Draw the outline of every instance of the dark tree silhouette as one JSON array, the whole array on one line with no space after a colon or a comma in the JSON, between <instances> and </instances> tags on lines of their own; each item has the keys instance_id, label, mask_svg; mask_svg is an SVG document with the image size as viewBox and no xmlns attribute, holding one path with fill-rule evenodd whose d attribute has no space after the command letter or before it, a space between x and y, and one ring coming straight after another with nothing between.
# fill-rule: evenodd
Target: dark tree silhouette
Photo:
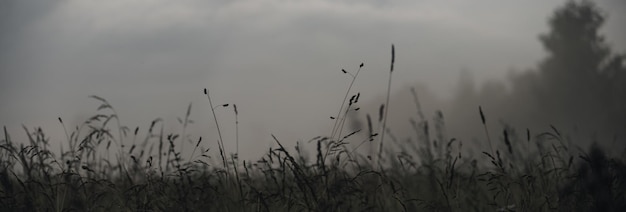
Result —
<instances>
[{"instance_id":1,"label":"dark tree silhouette","mask_svg":"<svg viewBox=\"0 0 626 212\"><path fill-rule=\"evenodd\" d=\"M530 85L534 87L533 96L535 96L542 116L547 116L549 121L559 124L585 126L595 126L599 128L615 131L626 127L626 106L624 101L626 94L624 89L626 81L624 76L626 71L623 61L624 55L614 54L599 31L605 20L605 16L591 1L569 1L562 7L557 9L549 22L551 29L549 33L540 36L540 40L548 54L547 58L541 62L538 68L538 75ZM523 82L528 85L528 81Z\"/></svg>"}]
</instances>

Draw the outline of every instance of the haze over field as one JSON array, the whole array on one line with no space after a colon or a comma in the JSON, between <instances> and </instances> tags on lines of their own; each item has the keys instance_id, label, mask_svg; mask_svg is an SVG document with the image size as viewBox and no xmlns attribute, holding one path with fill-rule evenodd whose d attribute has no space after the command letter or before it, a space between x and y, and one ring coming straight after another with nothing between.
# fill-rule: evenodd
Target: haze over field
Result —
<instances>
[{"instance_id":1,"label":"haze over field","mask_svg":"<svg viewBox=\"0 0 626 212\"><path fill-rule=\"evenodd\" d=\"M541 0L508 2L491 0L471 1L281 1L277 0L249 1L161 1L84 1L80 0L38 1L2 0L0 6L0 124L6 126L13 137L23 136L21 124L31 127L42 126L57 146L66 137L56 117L62 117L69 129L95 113L98 102L86 96L96 95L106 98L116 109L123 124L133 128L138 125L143 133L154 118L163 117L167 125L166 130L180 131L176 117L183 117L188 103L193 102L191 118L196 121L188 132L195 136L203 136L207 146L214 146L217 137L206 97L202 95L202 88L208 88L215 104L237 104L239 112L241 156L256 158L272 143L270 133L275 135L292 147L298 139L305 141L315 136L330 133L333 121L328 118L336 113L350 79L339 70L355 71L361 62L366 63L352 91L361 91L361 102L376 109L385 93L391 42L397 46L393 93L406 92L408 87L419 83L433 94L432 98L425 97L422 103L434 110L438 103L454 97L462 70L469 70L478 84L491 80L504 80L511 70L533 69L547 55L537 37L549 31L547 21L555 9L567 2ZM622 54L626 49L626 2L621 0L593 1L609 15L601 31L614 51ZM234 149L234 116L231 107L217 109L216 113L223 126L227 151ZM467 105L472 110L477 110L475 105Z\"/></svg>"}]
</instances>

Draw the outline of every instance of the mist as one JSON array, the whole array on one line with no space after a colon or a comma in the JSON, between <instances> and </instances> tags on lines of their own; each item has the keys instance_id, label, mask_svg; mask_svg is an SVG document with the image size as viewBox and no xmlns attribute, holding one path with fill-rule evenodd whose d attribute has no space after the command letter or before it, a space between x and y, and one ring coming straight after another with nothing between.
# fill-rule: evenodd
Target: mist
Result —
<instances>
[{"instance_id":1,"label":"mist","mask_svg":"<svg viewBox=\"0 0 626 212\"><path fill-rule=\"evenodd\" d=\"M259 158L274 142L270 135L275 134L287 147L330 132L334 121L328 118L337 112L350 80L340 69L355 72L362 62L364 66L352 90L361 93L363 112L376 110L385 96L391 44L396 45L396 62L389 119L390 127L402 134L410 132L399 128L408 122L405 114L416 114L409 88L416 87L426 117L431 117L441 109L452 134L469 139L481 132L478 105L483 107L495 134L500 134L502 119L521 129L530 128L534 131L548 130L550 124L524 120L525 113L516 113L517 105L530 102L524 96L514 96L515 91L524 88L514 80L533 72L547 56L538 36L549 32L548 20L565 1L523 1L515 2L487 1L398 1L394 2L370 1L140 1L29 1L3 0L0 6L0 121L14 138L25 137L21 125L32 127L40 126L48 134L53 145L61 145L67 139L58 117L62 118L67 128L72 129L96 113L99 102L87 97L93 94L107 99L115 109L123 125L145 132L153 119L163 118L166 131L181 132L177 118L184 117L188 105L192 103L191 118L195 121L186 132L195 137L202 136L206 146L216 150L216 126L203 89L207 87L215 104L231 104L215 110L222 129L227 151L235 151L235 120L232 104L236 104L239 112L239 154L245 158ZM626 3L616 0L595 1L608 16L601 30L612 50L623 53L626 48ZM504 96L519 100L505 105L499 104Z\"/></svg>"},{"instance_id":2,"label":"mist","mask_svg":"<svg viewBox=\"0 0 626 212\"><path fill-rule=\"evenodd\" d=\"M605 22L607 15L593 3L571 1L561 7L557 8L547 22L551 29L539 35L537 41L543 45L547 55L534 66L523 71L510 70L507 78L503 80L490 79L478 84L471 70L463 69L458 79L453 97L445 100L437 99L433 93L424 87L407 87L391 96L393 105L384 105L393 108L388 115L393 122L386 131L395 143L422 141L421 136L432 134L438 136L432 142L440 144L453 141L470 142L470 148L484 149L492 144L488 140L497 140L497 146L505 146L505 141L512 137L519 142L548 135L581 151L594 143L598 144L609 150L610 154L620 155L624 154L624 141L626 125L626 105L624 101L626 77L624 54L606 42L606 38L599 30ZM367 108L358 112L381 116L382 112L376 112L376 105L368 104ZM363 118L355 114L353 130L364 129ZM382 97L378 102L384 103Z\"/></svg>"}]
</instances>

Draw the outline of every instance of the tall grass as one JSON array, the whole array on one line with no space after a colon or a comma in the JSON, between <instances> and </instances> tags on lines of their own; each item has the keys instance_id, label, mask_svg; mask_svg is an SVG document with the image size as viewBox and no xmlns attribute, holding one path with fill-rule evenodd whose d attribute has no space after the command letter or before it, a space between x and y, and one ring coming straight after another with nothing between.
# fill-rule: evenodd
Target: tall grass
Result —
<instances>
[{"instance_id":1,"label":"tall grass","mask_svg":"<svg viewBox=\"0 0 626 212\"><path fill-rule=\"evenodd\" d=\"M598 146L593 146L587 151L576 153L567 138L555 126L545 132L534 134L527 130L521 135L512 127L502 126L502 136L492 142L485 127L489 149L474 155L463 147L463 141L447 137L442 113L438 113L433 121L425 119L415 93L417 117L407 113L416 136L406 141L399 141L385 125L389 101L385 102L385 111L381 107L379 121L383 119L381 128L375 129L368 114L368 129L354 131L342 136L343 124L351 107L356 107L360 93L348 100L350 85L338 113L330 136L319 136L309 140L317 145L314 151L306 151L298 144L295 148L285 146L278 136L271 135L279 149L267 149L263 157L255 161L239 160L237 147L235 154L228 156L218 129L218 144L219 158L216 162L200 138L194 139L195 146L189 158L182 158L180 145L191 140L184 129L190 121L191 105L187 108L186 117L179 122L184 126L181 134L165 132L161 118L153 120L142 141L137 127L132 134L128 127L122 126L113 107L103 98L92 96L102 103L96 114L67 134L67 145L59 154L50 150L50 142L42 128L24 128L28 141L13 141L5 126L3 138L0 142L0 205L7 211L293 211L546 211L554 210L573 211L626 211L626 167L621 159L608 157ZM365 142L372 142L380 132L379 160L385 160L384 166L356 150ZM216 107L228 107L228 104L214 105L207 90L205 90L216 126L220 126L215 114ZM481 119L476 122L485 124L488 112L479 108ZM392 46L391 74L396 54ZM392 141L383 150L383 141L386 137ZM363 65L361 65L351 81L351 86ZM238 123L236 105L232 105ZM349 142L359 145L350 146Z\"/></svg>"}]
</instances>

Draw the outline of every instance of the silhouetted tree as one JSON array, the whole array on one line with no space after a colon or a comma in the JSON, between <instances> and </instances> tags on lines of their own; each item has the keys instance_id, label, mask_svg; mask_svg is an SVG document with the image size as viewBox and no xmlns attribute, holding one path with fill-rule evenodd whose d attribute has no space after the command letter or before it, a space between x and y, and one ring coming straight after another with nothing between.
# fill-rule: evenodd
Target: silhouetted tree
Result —
<instances>
[{"instance_id":1,"label":"silhouetted tree","mask_svg":"<svg viewBox=\"0 0 626 212\"><path fill-rule=\"evenodd\" d=\"M551 29L549 33L540 36L540 40L548 53L548 57L539 64L538 77L534 78L535 82L523 82L534 86L533 96L535 96L543 116L548 115L550 120L560 124L575 122L576 125L606 127L611 127L614 131L616 126L626 126L626 117L624 100L626 96L624 89L624 76L625 68L623 62L624 56L614 54L599 31L605 20L605 16L591 1L568 1L564 6L556 10L549 22Z\"/></svg>"}]
</instances>

